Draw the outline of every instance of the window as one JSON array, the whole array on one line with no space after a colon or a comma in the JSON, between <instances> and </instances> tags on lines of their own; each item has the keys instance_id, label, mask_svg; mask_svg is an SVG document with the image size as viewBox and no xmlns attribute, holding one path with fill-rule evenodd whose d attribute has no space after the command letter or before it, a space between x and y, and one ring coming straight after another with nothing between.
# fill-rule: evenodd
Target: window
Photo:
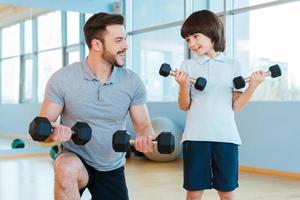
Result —
<instances>
[{"instance_id":1,"label":"window","mask_svg":"<svg viewBox=\"0 0 300 200\"><path fill-rule=\"evenodd\" d=\"M133 30L149 27L163 24L182 20L184 19L184 0L171 0L173 1L165 0L136 0L132 1L132 20Z\"/></svg>"},{"instance_id":2,"label":"window","mask_svg":"<svg viewBox=\"0 0 300 200\"><path fill-rule=\"evenodd\" d=\"M24 37L25 47L25 53L31 53L32 51L32 22L31 20L27 20L25 23L25 29L24 27L25 31L24 30L25 34Z\"/></svg>"},{"instance_id":3,"label":"window","mask_svg":"<svg viewBox=\"0 0 300 200\"><path fill-rule=\"evenodd\" d=\"M75 12L67 12L67 43L68 45L75 44L79 43L79 13Z\"/></svg>"},{"instance_id":4,"label":"window","mask_svg":"<svg viewBox=\"0 0 300 200\"><path fill-rule=\"evenodd\" d=\"M38 73L38 101L41 102L44 98L44 92L46 84L51 75L55 72L60 68L62 67L62 54L61 50L53 50L55 51L50 51L44 52L39 54L38 59L38 64L39 68Z\"/></svg>"},{"instance_id":5,"label":"window","mask_svg":"<svg viewBox=\"0 0 300 200\"><path fill-rule=\"evenodd\" d=\"M21 21L17 24L1 28L0 47L1 78L0 81L1 93L0 97L1 103L17 103L30 102L36 98L41 103L44 94L45 86L50 76L62 66L62 59L66 57L69 64L79 61L81 53L83 53L83 41L80 41L80 24L81 24L79 12L67 12L66 18L67 24L62 24L62 11L53 11L46 14L24 21L24 31L21 31ZM62 52L62 32L66 27L66 51ZM85 17L86 21L94 14L86 12ZM35 80L37 80L38 85L35 85ZM24 46L20 44L24 41ZM24 53L24 55L20 55L20 52ZM33 54L34 50L37 54ZM34 62L36 59L38 63ZM38 46L33 46L35 44Z\"/></svg>"},{"instance_id":6,"label":"window","mask_svg":"<svg viewBox=\"0 0 300 200\"><path fill-rule=\"evenodd\" d=\"M90 17L94 15L95 14L90 13L86 13L85 16L85 21L87 21ZM89 50L87 45L85 45L85 57L87 57L89 53Z\"/></svg>"},{"instance_id":7,"label":"window","mask_svg":"<svg viewBox=\"0 0 300 200\"><path fill-rule=\"evenodd\" d=\"M224 10L224 1L222 0L209 0L205 1L193 0L193 10L196 11L202 10L204 9L208 9L213 12L217 13L225 11Z\"/></svg>"},{"instance_id":8,"label":"window","mask_svg":"<svg viewBox=\"0 0 300 200\"><path fill-rule=\"evenodd\" d=\"M90 17L94 15L95 14L90 13L86 13L85 16L85 21L87 21Z\"/></svg>"},{"instance_id":9,"label":"window","mask_svg":"<svg viewBox=\"0 0 300 200\"><path fill-rule=\"evenodd\" d=\"M13 58L2 60L1 75L1 103L6 104L14 104L19 103L19 97L20 77L20 64L19 57L15 57L17 58Z\"/></svg>"},{"instance_id":10,"label":"window","mask_svg":"<svg viewBox=\"0 0 300 200\"><path fill-rule=\"evenodd\" d=\"M89 49L87 45L85 45L85 57L87 57L89 53Z\"/></svg>"},{"instance_id":11,"label":"window","mask_svg":"<svg viewBox=\"0 0 300 200\"><path fill-rule=\"evenodd\" d=\"M71 64L75 62L79 62L80 58L79 55L79 51L72 51L68 53L68 64Z\"/></svg>"},{"instance_id":12,"label":"window","mask_svg":"<svg viewBox=\"0 0 300 200\"><path fill-rule=\"evenodd\" d=\"M32 59L27 59L25 60L24 79L24 84L23 88L24 92L24 100L22 101L30 101L32 98L32 94L33 84L32 79L33 81L33 68Z\"/></svg>"},{"instance_id":13,"label":"window","mask_svg":"<svg viewBox=\"0 0 300 200\"><path fill-rule=\"evenodd\" d=\"M8 57L15 56L20 54L20 25L18 24L11 26L3 29L2 32L2 58Z\"/></svg>"},{"instance_id":14,"label":"window","mask_svg":"<svg viewBox=\"0 0 300 200\"><path fill-rule=\"evenodd\" d=\"M249 0L245 1L245 0L244 1L238 0L234 0L234 7L235 9L244 7L257 5L265 3L267 3L275 1L276 0Z\"/></svg>"},{"instance_id":15,"label":"window","mask_svg":"<svg viewBox=\"0 0 300 200\"><path fill-rule=\"evenodd\" d=\"M132 69L140 75L145 84L147 91L148 100L152 101L167 100L175 100L178 89L174 78L170 77L163 77L159 75L159 70L160 66L164 63L168 63L174 68L178 68L184 58L184 40L180 36L179 27L170 28L136 35L133 36L133 64Z\"/></svg>"},{"instance_id":16,"label":"window","mask_svg":"<svg viewBox=\"0 0 300 200\"><path fill-rule=\"evenodd\" d=\"M57 47L61 47L61 33L62 35L61 28L61 14L60 10L55 12L49 13L45 15L38 17L38 46L39 50L43 50Z\"/></svg>"},{"instance_id":17,"label":"window","mask_svg":"<svg viewBox=\"0 0 300 200\"><path fill-rule=\"evenodd\" d=\"M293 3L285 4L252 11L234 16L234 51L235 59L240 60L244 67L249 68L250 72L260 69L268 70L268 67L275 64L279 64L282 70L282 76L278 78L273 79L269 77L267 79L257 90L253 97L253 100L300 100L300 81L299 76L300 72L298 55L299 53L298 47L300 46L300 30L299 26L295 26L300 20L299 9L300 11L300 2L295 2Z\"/></svg>"}]
</instances>

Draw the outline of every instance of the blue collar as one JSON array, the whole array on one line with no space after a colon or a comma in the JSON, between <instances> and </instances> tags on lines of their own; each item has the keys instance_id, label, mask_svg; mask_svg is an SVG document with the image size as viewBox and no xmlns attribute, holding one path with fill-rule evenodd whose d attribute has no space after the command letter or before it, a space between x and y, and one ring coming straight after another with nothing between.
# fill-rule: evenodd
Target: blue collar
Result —
<instances>
[{"instance_id":1,"label":"blue collar","mask_svg":"<svg viewBox=\"0 0 300 200\"><path fill-rule=\"evenodd\" d=\"M220 62L224 62L226 58L224 54L221 52L219 52L217 56L213 58L209 58L209 57L205 55L201 56L196 56L195 59L199 64L203 64L208 61L211 60L219 61Z\"/></svg>"}]
</instances>

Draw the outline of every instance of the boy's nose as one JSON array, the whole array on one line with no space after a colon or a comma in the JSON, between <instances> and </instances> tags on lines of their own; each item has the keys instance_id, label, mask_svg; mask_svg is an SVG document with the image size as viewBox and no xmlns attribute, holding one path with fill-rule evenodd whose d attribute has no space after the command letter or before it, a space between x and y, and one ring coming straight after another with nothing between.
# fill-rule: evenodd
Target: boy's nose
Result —
<instances>
[{"instance_id":1,"label":"boy's nose","mask_svg":"<svg viewBox=\"0 0 300 200\"><path fill-rule=\"evenodd\" d=\"M189 44L191 50L194 50L196 46L196 43L193 41L192 40Z\"/></svg>"}]
</instances>

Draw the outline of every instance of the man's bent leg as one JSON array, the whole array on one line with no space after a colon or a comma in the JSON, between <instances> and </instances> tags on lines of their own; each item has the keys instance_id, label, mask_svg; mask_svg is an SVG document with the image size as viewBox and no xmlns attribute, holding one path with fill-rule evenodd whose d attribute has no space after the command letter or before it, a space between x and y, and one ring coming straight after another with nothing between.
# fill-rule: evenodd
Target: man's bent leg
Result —
<instances>
[{"instance_id":1,"label":"man's bent leg","mask_svg":"<svg viewBox=\"0 0 300 200\"><path fill-rule=\"evenodd\" d=\"M80 196L79 189L84 188L88 183L89 176L87 171L85 167L79 157L75 154L70 152L66 152L61 154L56 158L54 166L55 176L55 183L54 190L55 200L79 200Z\"/></svg>"}]
</instances>

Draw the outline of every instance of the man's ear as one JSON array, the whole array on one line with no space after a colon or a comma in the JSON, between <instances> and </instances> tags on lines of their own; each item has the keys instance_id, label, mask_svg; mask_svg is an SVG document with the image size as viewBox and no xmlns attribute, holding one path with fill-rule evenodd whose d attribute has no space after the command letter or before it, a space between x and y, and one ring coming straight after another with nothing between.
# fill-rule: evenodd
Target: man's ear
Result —
<instances>
[{"instance_id":1,"label":"man's ear","mask_svg":"<svg viewBox=\"0 0 300 200\"><path fill-rule=\"evenodd\" d=\"M103 46L102 42L98 39L92 39L91 43L92 49L94 49L96 51L103 51Z\"/></svg>"}]
</instances>

